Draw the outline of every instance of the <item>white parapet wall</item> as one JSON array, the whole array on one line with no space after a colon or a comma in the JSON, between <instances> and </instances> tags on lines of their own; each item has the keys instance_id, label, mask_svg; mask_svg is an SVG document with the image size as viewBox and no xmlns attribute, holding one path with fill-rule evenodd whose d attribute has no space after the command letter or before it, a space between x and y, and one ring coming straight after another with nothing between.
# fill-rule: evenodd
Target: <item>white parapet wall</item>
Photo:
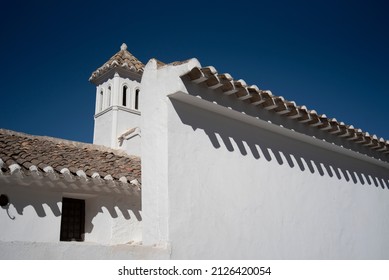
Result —
<instances>
[{"instance_id":1,"label":"white parapet wall","mask_svg":"<svg viewBox=\"0 0 389 280\"><path fill-rule=\"evenodd\" d=\"M212 102L203 98L208 94L216 94L201 86L193 87L180 78L189 69L200 64L194 60L177 66L169 65L158 67L156 61L152 60L146 65L142 83L142 180L143 236L145 244L170 243L172 259L389 259L389 222L385 215L389 210L389 165L383 161L377 160L314 138L303 133L294 131L264 121L241 112L252 110L251 105L228 98ZM241 111L229 106L231 102L240 102Z\"/></svg>"},{"instance_id":2,"label":"white parapet wall","mask_svg":"<svg viewBox=\"0 0 389 280\"><path fill-rule=\"evenodd\" d=\"M170 243L168 224L170 223L169 218L169 195L168 191L169 177L169 169L168 146L168 105L170 102L166 94L176 92L180 90L185 90L184 85L178 80L178 75L186 72L191 67L198 65L197 61L193 60L186 64L176 67L165 67L159 69L157 61L152 58L145 67L144 73L142 77L142 97L140 100L140 105L142 109L141 123L142 131L142 165L142 211L143 223L142 227L143 231L142 235L144 244L149 245Z\"/></svg>"}]
</instances>

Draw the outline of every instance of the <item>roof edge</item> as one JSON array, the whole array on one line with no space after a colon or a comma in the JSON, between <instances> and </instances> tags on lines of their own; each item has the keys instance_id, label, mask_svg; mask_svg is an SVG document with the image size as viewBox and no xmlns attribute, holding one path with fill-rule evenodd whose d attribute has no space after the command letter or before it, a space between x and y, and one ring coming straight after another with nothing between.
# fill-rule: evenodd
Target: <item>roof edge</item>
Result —
<instances>
[{"instance_id":1,"label":"roof edge","mask_svg":"<svg viewBox=\"0 0 389 280\"><path fill-rule=\"evenodd\" d=\"M314 110L310 110L303 106L296 105L295 101L287 101L284 97L274 95L270 90L263 90L255 85L248 86L244 80L235 80L229 73L219 74L212 65L207 67L194 67L180 77L185 78L193 84L201 85L213 91L216 91L223 95L231 96L235 97L236 102L244 102L251 105L259 110L263 110L293 122L301 124L311 129L327 135L333 137L344 140L352 145L357 145L374 153L381 154L380 159L389 163L389 141L370 134L362 130L338 121L323 114L319 114Z\"/></svg>"},{"instance_id":2,"label":"roof edge","mask_svg":"<svg viewBox=\"0 0 389 280\"><path fill-rule=\"evenodd\" d=\"M139 157L127 154L126 152L122 150L109 148L104 146L95 144L76 141L59 138L48 136L44 136L34 135L22 132L19 132L7 129L0 128L0 134L12 135L22 137L27 137L32 139L45 140L50 141L56 144L65 144L74 146L80 148L87 148L93 150L97 150L103 152L109 152L119 156L125 156L131 158L141 158Z\"/></svg>"}]
</instances>

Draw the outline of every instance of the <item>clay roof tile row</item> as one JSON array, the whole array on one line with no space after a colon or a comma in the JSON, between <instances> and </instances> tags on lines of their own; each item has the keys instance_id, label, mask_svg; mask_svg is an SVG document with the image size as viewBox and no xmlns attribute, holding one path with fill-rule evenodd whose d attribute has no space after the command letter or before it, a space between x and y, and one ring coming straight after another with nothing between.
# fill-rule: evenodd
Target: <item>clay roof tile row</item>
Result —
<instances>
[{"instance_id":1,"label":"clay roof tile row","mask_svg":"<svg viewBox=\"0 0 389 280\"><path fill-rule=\"evenodd\" d=\"M193 83L201 83L211 89L221 89L221 92L226 95L235 95L238 100L245 100L252 105L256 106L260 109L264 109L276 113L285 117L307 125L336 136L366 147L372 150L388 155L389 153L389 141L370 134L359 129L355 128L351 125L347 125L334 119L329 118L325 115L319 115L315 110L309 110L304 106L299 106L293 101L289 101L280 96L273 95L271 91L259 89L256 85L249 86L242 80L234 80L230 74L219 74L214 67L210 66L201 68L195 67L185 74Z\"/></svg>"},{"instance_id":2,"label":"clay roof tile row","mask_svg":"<svg viewBox=\"0 0 389 280\"><path fill-rule=\"evenodd\" d=\"M140 157L130 156L123 152L121 152L96 145L70 141L54 138L29 135L8 130L0 129L0 175L5 175L13 173L13 169L26 173L33 171L45 173L52 172L61 177L66 170L71 176L80 176L80 174L86 174L86 179L90 179L94 176L103 178L107 176L118 182L141 182L141 164Z\"/></svg>"}]
</instances>

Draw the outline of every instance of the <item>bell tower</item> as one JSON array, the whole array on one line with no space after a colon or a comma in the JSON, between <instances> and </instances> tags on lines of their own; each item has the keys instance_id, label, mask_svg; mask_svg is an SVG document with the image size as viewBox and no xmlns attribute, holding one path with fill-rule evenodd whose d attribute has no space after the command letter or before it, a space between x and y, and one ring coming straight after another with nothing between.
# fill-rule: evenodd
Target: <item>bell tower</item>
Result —
<instances>
[{"instance_id":1,"label":"bell tower","mask_svg":"<svg viewBox=\"0 0 389 280\"><path fill-rule=\"evenodd\" d=\"M115 149L121 149L132 155L140 156L141 152L140 142L140 115L139 100L141 97L141 87L140 83L144 68L144 64L131 54L127 49L127 45L123 43L119 51L114 55L103 65L93 72L89 79L96 87L96 98L94 133L93 143L106 146Z\"/></svg>"}]
</instances>

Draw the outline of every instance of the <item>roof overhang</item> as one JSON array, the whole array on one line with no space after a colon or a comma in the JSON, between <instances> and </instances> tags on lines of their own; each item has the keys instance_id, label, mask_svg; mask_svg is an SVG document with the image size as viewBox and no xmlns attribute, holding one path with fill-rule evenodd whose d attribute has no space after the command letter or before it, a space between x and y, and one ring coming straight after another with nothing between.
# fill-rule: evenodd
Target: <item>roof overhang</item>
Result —
<instances>
[{"instance_id":1,"label":"roof overhang","mask_svg":"<svg viewBox=\"0 0 389 280\"><path fill-rule=\"evenodd\" d=\"M303 135L315 143L316 141L323 142L336 147L337 151L346 150L352 151L357 154L363 154L363 158L370 158L375 162L381 162L386 168L389 163L389 142L376 136L355 128L351 125L347 125L334 119L330 119L325 115L319 115L315 110L309 110L304 106L298 106L295 102L286 100L281 96L272 95L271 91L259 89L256 85L249 86L242 80L234 80L230 74L219 74L214 67L198 67L193 68L180 77L187 89L189 95L193 95L209 103L207 106L214 106L216 102L222 111L227 112L237 111L238 115L251 115L254 119L267 123L271 122L271 127L278 127L280 131L290 131L292 136L296 133Z\"/></svg>"},{"instance_id":2,"label":"roof overhang","mask_svg":"<svg viewBox=\"0 0 389 280\"><path fill-rule=\"evenodd\" d=\"M136 72L130 69L126 69L121 67L116 67L112 68L108 69L110 70L105 71L102 73L95 76L92 75L89 80L89 81L95 85L97 85L101 84L114 77L115 73L118 73L120 77L124 78L128 78L135 81L140 82L142 77L142 72Z\"/></svg>"},{"instance_id":3,"label":"roof overhang","mask_svg":"<svg viewBox=\"0 0 389 280\"><path fill-rule=\"evenodd\" d=\"M104 179L99 177L92 178L88 178L84 176L74 176L69 173L65 173L62 175L57 174L54 172L47 172L45 173L37 171L32 171L26 172L16 169L9 173L0 173L0 181L2 186L21 187L26 187L32 190L36 190L48 192L59 192L71 194L86 195L94 196L95 195L104 195L139 196L141 192L140 186L135 183L119 182L108 178Z\"/></svg>"}]
</instances>

